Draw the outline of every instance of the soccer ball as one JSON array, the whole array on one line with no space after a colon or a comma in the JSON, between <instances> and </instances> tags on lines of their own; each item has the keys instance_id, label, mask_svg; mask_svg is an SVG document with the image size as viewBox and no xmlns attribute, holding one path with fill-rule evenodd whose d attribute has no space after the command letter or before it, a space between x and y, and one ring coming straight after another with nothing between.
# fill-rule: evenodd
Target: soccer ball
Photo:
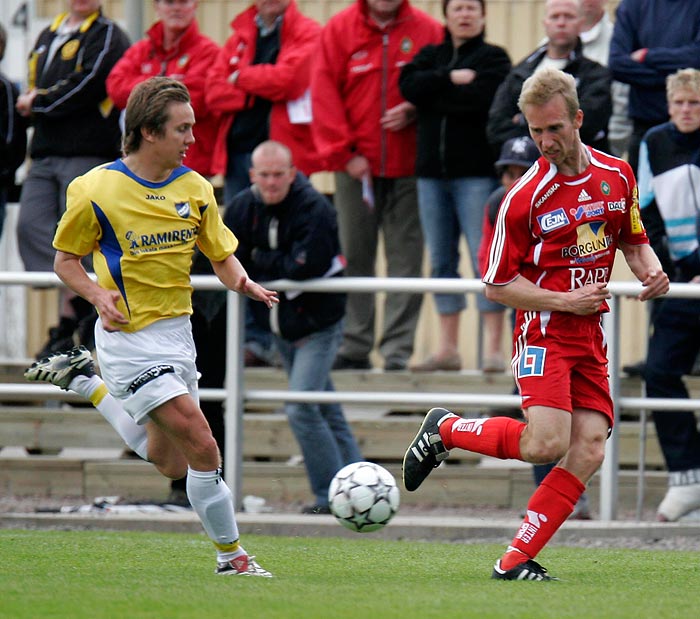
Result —
<instances>
[{"instance_id":1,"label":"soccer ball","mask_svg":"<svg viewBox=\"0 0 700 619\"><path fill-rule=\"evenodd\" d=\"M376 531L384 527L393 517L398 509L400 500L398 487L392 474L384 468L372 462L356 462L346 466L337 473L331 482L329 489L329 504L332 513L341 524L350 530L363 533Z\"/></svg>"}]
</instances>

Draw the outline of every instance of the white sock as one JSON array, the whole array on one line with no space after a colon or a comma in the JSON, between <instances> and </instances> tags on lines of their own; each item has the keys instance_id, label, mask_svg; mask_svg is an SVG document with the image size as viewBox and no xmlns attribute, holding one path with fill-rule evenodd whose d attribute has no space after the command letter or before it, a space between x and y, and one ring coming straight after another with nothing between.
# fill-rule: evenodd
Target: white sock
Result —
<instances>
[{"instance_id":1,"label":"white sock","mask_svg":"<svg viewBox=\"0 0 700 619\"><path fill-rule=\"evenodd\" d=\"M117 432L127 445L131 449L147 462L147 436L145 425L138 425L124 409L121 403L109 393L102 379L96 375L89 377L78 375L70 382L69 389L91 402L93 405Z\"/></svg>"},{"instance_id":2,"label":"white sock","mask_svg":"<svg viewBox=\"0 0 700 619\"><path fill-rule=\"evenodd\" d=\"M246 553L238 542L239 534L234 512L232 493L221 476L221 469L210 471L196 471L189 467L186 485L187 495L192 506L199 517L206 532L217 548L217 560L221 562L226 561Z\"/></svg>"}]
</instances>

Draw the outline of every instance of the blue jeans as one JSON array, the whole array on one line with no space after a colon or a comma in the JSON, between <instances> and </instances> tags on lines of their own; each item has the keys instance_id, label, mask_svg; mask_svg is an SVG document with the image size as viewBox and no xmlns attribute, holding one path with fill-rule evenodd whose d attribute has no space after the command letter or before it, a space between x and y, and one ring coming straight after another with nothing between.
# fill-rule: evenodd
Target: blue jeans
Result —
<instances>
[{"instance_id":1,"label":"blue jeans","mask_svg":"<svg viewBox=\"0 0 700 619\"><path fill-rule=\"evenodd\" d=\"M661 301L654 318L654 330L649 342L644 375L645 379L647 396L651 398L688 398L689 394L682 377L690 373L700 349L700 300L668 298ZM674 472L700 468L700 434L697 427L697 420L694 411L653 411L653 417L659 442L669 471Z\"/></svg>"},{"instance_id":2,"label":"blue jeans","mask_svg":"<svg viewBox=\"0 0 700 619\"><path fill-rule=\"evenodd\" d=\"M308 477L316 505L327 506L329 485L335 473L347 464L362 460L361 452L339 404L285 403L285 409L291 429L301 448ZM342 338L342 320L293 343L277 336L276 341L288 376L290 391L334 391L330 371Z\"/></svg>"},{"instance_id":3,"label":"blue jeans","mask_svg":"<svg viewBox=\"0 0 700 619\"><path fill-rule=\"evenodd\" d=\"M417 182L420 219L431 260L431 277L436 278L459 278L459 242L461 233L466 238L473 271L476 277L480 277L477 256L481 240L484 210L487 199L497 185L497 180L493 177L464 177L452 179L418 178ZM438 314L454 314L466 308L466 302L464 295L454 294L434 294ZM477 305L480 311L502 311L502 305L493 306L483 295L477 295Z\"/></svg>"}]
</instances>

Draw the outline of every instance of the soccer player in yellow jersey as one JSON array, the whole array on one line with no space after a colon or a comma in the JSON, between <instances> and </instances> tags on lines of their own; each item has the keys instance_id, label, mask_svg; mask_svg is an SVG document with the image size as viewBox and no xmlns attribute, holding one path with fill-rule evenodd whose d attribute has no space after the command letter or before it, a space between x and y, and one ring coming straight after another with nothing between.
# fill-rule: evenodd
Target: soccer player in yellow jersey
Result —
<instances>
[{"instance_id":1,"label":"soccer player in yellow jersey","mask_svg":"<svg viewBox=\"0 0 700 619\"><path fill-rule=\"evenodd\" d=\"M195 120L187 88L175 79L157 76L136 86L127 102L122 159L98 167L75 179L67 190L67 208L55 236L55 271L67 286L94 305L100 314L95 329L96 351L103 379L95 375L91 355L84 347L53 355L35 363L24 375L30 380L43 380L71 390L90 400L137 454L153 463L163 475L175 479L187 475L187 496L217 550L217 574L271 576L240 545L231 492L221 477L219 450L198 403L195 350L190 327L191 301L190 270L195 244L211 261L216 275L230 289L271 306L278 302L277 294L250 280L234 253L239 242L221 220L211 185L204 178L182 164L188 149L194 142L192 130ZM92 252L97 282L92 280L81 265L80 258Z\"/></svg>"}]
</instances>

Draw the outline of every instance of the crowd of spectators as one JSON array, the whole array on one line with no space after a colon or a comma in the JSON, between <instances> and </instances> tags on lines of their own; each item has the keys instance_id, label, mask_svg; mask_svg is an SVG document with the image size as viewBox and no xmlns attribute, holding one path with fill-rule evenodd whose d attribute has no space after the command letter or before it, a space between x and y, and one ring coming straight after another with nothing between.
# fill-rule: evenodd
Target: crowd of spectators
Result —
<instances>
[{"instance_id":1,"label":"crowd of spectators","mask_svg":"<svg viewBox=\"0 0 700 619\"><path fill-rule=\"evenodd\" d=\"M15 191L15 171L24 158L28 123L32 126L28 171L21 188L18 235L21 258L27 270L53 270L53 233L64 210L66 185L90 169L120 156L120 115L134 86L155 75L173 77L188 86L197 121L185 164L206 178L223 177L223 205L235 209L242 191L250 191L254 148L271 139L287 146L301 178L320 171L332 171L340 250L348 276L374 276L380 237L390 277L419 277L422 272L424 243L428 248L433 277L458 277L460 233L466 238L474 275L478 277L484 208L502 170L493 166L504 145L529 133L517 103L523 81L542 68L553 67L574 75L583 114L582 142L628 159L636 173L641 144L648 130L669 120L664 90L668 76L683 68L700 69L700 4L692 0L621 0L613 22L605 0L545 0L543 43L513 66L506 50L487 42L485 0L442 0L443 24L404 0L357 0L331 17L324 27L303 14L294 0L258 0L233 18L230 36L221 47L200 31L196 16L199 0L154 0L155 22L133 46L115 21L103 14L102 0L66 0L66 10L40 33L29 57L27 79L21 92L0 72L0 235L6 199ZM374 294L354 293L347 296L341 341L332 364L335 370L372 368L375 346L386 371L406 370L413 351L422 295L401 292L386 295L382 325L377 325ZM196 342L205 353L198 361L206 386L221 386L223 378L223 293L196 293L193 305ZM80 297L62 292L59 319L36 358L82 343L91 346L95 310ZM459 370L459 317L466 305L462 296L436 295L440 334L435 353L411 368L416 371ZM280 358L274 334L249 311L246 326L246 363L267 366ZM487 343L478 367L503 370L500 341L502 309L482 298L478 301ZM667 232L651 237L665 265L675 266L665 253ZM223 438L221 406L213 402L209 422ZM0 61L7 41L0 26ZM470 325L472 338L482 331Z\"/></svg>"}]
</instances>

